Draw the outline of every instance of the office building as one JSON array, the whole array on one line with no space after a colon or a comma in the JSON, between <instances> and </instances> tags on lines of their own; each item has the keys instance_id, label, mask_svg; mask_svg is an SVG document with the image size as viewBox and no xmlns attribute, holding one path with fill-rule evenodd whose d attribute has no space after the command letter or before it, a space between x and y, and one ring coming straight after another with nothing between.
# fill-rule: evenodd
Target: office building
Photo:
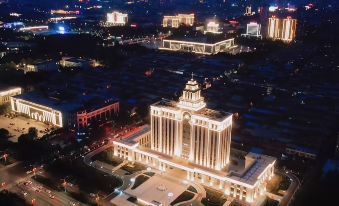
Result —
<instances>
[{"instance_id":1,"label":"office building","mask_svg":"<svg viewBox=\"0 0 339 206\"><path fill-rule=\"evenodd\" d=\"M177 28L181 25L189 26L193 26L195 18L195 15L193 14L179 14L175 16L164 16L163 21L163 27L166 27Z\"/></svg>"},{"instance_id":2,"label":"office building","mask_svg":"<svg viewBox=\"0 0 339 206\"><path fill-rule=\"evenodd\" d=\"M201 90L196 80L192 79L187 82L179 101L163 100L151 105L150 110L150 126L148 130L140 132L140 135L133 135L132 137L122 140L113 141L113 155L134 162L139 162L151 167L164 171L171 169L179 173L184 173L188 181L193 181L199 184L203 184L221 191L225 194L246 202L251 203L257 199L265 195L266 182L274 175L274 170L275 158L250 152L250 153L236 151L233 157L231 153L231 146L232 114L207 108L206 103L201 94ZM239 164L231 164L236 161ZM240 155L240 159L236 160Z\"/></svg>"},{"instance_id":3,"label":"office building","mask_svg":"<svg viewBox=\"0 0 339 206\"><path fill-rule=\"evenodd\" d=\"M242 34L242 36L251 37L256 37L260 38L262 37L261 32L261 25L255 22L251 22L247 24L246 30L246 34Z\"/></svg>"},{"instance_id":4,"label":"office building","mask_svg":"<svg viewBox=\"0 0 339 206\"><path fill-rule=\"evenodd\" d=\"M281 40L288 43L294 40L296 36L296 28L297 20L290 17L288 17L285 19L280 19L274 16L270 18L269 17L268 34L268 38L270 38L274 40Z\"/></svg>"},{"instance_id":5,"label":"office building","mask_svg":"<svg viewBox=\"0 0 339 206\"><path fill-rule=\"evenodd\" d=\"M283 19L282 26L281 40L286 42L290 42L294 40L296 36L297 19L293 19L290 17L285 18L287 19Z\"/></svg>"}]
</instances>

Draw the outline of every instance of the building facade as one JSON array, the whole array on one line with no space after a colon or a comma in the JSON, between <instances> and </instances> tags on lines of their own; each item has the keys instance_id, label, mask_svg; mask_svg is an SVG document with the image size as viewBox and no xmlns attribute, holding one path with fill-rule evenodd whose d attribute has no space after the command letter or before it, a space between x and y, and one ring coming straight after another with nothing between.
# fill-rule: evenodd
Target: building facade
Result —
<instances>
[{"instance_id":1,"label":"building facade","mask_svg":"<svg viewBox=\"0 0 339 206\"><path fill-rule=\"evenodd\" d=\"M230 38L232 39L223 40L218 42L212 43L207 43L203 41L199 41L198 38L196 41L192 40L185 41L183 40L179 40L165 39L162 41L162 45L159 49L163 50L178 51L188 52L200 54L205 54L209 55L216 54L220 52L225 52L234 47L235 46L234 39L235 38Z\"/></svg>"},{"instance_id":2,"label":"building facade","mask_svg":"<svg viewBox=\"0 0 339 206\"><path fill-rule=\"evenodd\" d=\"M223 33L219 31L219 23L217 23L213 21L209 22L208 22L206 26L206 31L205 29L204 33L211 33L218 34Z\"/></svg>"},{"instance_id":3,"label":"building facade","mask_svg":"<svg viewBox=\"0 0 339 206\"><path fill-rule=\"evenodd\" d=\"M297 20L290 17L288 17L285 19L280 19L274 16L270 18L269 17L268 32L268 38L270 38L274 40L281 40L288 43L294 40L296 36Z\"/></svg>"},{"instance_id":4,"label":"building facade","mask_svg":"<svg viewBox=\"0 0 339 206\"><path fill-rule=\"evenodd\" d=\"M92 110L88 111L86 110L77 112L76 115L76 119L77 127L80 128L84 128L88 126L93 122L96 122L100 120L104 120L109 119L113 117L119 113L119 102L112 102L112 104L108 104L107 106L102 107Z\"/></svg>"},{"instance_id":5,"label":"building facade","mask_svg":"<svg viewBox=\"0 0 339 206\"><path fill-rule=\"evenodd\" d=\"M11 97L11 107L13 111L19 114L24 115L32 119L59 127L84 128L88 127L91 123L96 122L104 122L118 114L119 110L119 102L114 100L98 105L98 106L86 108L82 104L70 103L55 103L51 100L43 98L39 96L35 96L32 98L23 97L17 96L19 97Z\"/></svg>"},{"instance_id":6,"label":"building facade","mask_svg":"<svg viewBox=\"0 0 339 206\"><path fill-rule=\"evenodd\" d=\"M179 14L175 16L164 16L163 21L163 27L178 28L180 25L193 26L195 18L194 14Z\"/></svg>"},{"instance_id":7,"label":"building facade","mask_svg":"<svg viewBox=\"0 0 339 206\"><path fill-rule=\"evenodd\" d=\"M246 30L246 34L242 34L242 36L253 37L261 38L262 37L261 32L261 24L259 24L255 22L251 22L247 24Z\"/></svg>"},{"instance_id":8,"label":"building facade","mask_svg":"<svg viewBox=\"0 0 339 206\"><path fill-rule=\"evenodd\" d=\"M123 26L127 24L128 20L128 14L115 11L111 13L107 13L107 18L106 23L107 25L116 26Z\"/></svg>"},{"instance_id":9,"label":"building facade","mask_svg":"<svg viewBox=\"0 0 339 206\"><path fill-rule=\"evenodd\" d=\"M63 116L62 112L54 109L50 107L46 106L22 99L14 97L11 97L11 107L14 112L25 115L32 119L34 119L41 122L45 122L53 125L59 127L63 127L64 125Z\"/></svg>"},{"instance_id":10,"label":"building facade","mask_svg":"<svg viewBox=\"0 0 339 206\"><path fill-rule=\"evenodd\" d=\"M275 158L263 155L252 153L245 153L242 158L237 160L239 164L233 165L230 160L236 159L239 155L238 154L232 159L230 146L231 142L232 114L207 108L204 99L201 95L201 90L198 84L194 79L187 82L179 101L163 100L152 105L150 109L150 129L130 138L113 142L113 155L134 162L139 162L151 167L164 171L171 169L176 169L180 172L186 172L187 180L212 187L221 191L225 194L233 197L245 202L252 203L259 197L264 195L267 181L274 175L274 170Z\"/></svg>"},{"instance_id":11,"label":"building facade","mask_svg":"<svg viewBox=\"0 0 339 206\"><path fill-rule=\"evenodd\" d=\"M13 87L15 88L10 88L4 89L0 91L0 105L5 104L9 102L10 102L10 98L14 96L20 95L22 93L22 89L19 87Z\"/></svg>"}]
</instances>

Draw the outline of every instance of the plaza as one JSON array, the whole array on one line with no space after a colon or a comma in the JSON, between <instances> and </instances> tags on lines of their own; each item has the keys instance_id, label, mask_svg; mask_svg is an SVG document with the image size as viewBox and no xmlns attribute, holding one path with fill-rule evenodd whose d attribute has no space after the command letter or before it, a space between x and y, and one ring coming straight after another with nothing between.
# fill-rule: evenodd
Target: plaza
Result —
<instances>
[{"instance_id":1,"label":"plaza","mask_svg":"<svg viewBox=\"0 0 339 206\"><path fill-rule=\"evenodd\" d=\"M20 135L27 133L29 128L31 127L35 127L38 131L38 137L42 137L43 135L47 133L46 129L50 129L50 126L41 122L20 116L14 117L8 117L0 115L0 128L4 128L9 131L10 135L9 141L17 142Z\"/></svg>"}]
</instances>

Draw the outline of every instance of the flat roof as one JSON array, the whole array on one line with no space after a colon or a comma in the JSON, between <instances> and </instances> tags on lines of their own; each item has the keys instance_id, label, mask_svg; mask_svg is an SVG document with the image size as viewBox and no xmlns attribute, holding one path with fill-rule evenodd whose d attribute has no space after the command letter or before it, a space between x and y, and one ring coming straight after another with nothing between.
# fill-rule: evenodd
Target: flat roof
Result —
<instances>
[{"instance_id":1,"label":"flat roof","mask_svg":"<svg viewBox=\"0 0 339 206\"><path fill-rule=\"evenodd\" d=\"M232 114L227 112L210 109L205 107L200 110L194 112L193 110L191 114L201 116L217 121L221 121L231 116L232 116ZM177 106L177 102L172 100L164 99L151 105L152 106L167 108L176 111L181 110L185 111Z\"/></svg>"},{"instance_id":2,"label":"flat roof","mask_svg":"<svg viewBox=\"0 0 339 206\"><path fill-rule=\"evenodd\" d=\"M115 98L107 96L103 97L98 94L94 95L80 96L76 96L75 100L66 100L60 99L51 95L44 95L37 92L32 92L19 95L15 97L15 98L27 101L44 106L63 112L71 113L84 111L89 112L94 111L108 105L113 104L119 101Z\"/></svg>"},{"instance_id":3,"label":"flat roof","mask_svg":"<svg viewBox=\"0 0 339 206\"><path fill-rule=\"evenodd\" d=\"M234 39L226 37L224 34L211 34L209 33L205 34L205 35L197 31L191 34L188 34L184 36L182 35L175 35L175 34L163 40L183 41L209 44L214 44L222 41Z\"/></svg>"}]
</instances>

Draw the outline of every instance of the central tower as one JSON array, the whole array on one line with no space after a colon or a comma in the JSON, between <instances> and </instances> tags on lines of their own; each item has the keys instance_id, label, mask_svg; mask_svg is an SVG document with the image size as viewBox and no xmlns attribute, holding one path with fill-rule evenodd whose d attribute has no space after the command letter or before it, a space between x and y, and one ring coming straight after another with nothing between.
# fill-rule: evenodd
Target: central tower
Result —
<instances>
[{"instance_id":1,"label":"central tower","mask_svg":"<svg viewBox=\"0 0 339 206\"><path fill-rule=\"evenodd\" d=\"M206 104L201 94L201 90L198 83L192 78L186 84L181 96L178 102L167 100L163 100L152 105L151 106L151 149L164 154L182 159L195 164L219 170L225 167L229 161L231 137L232 118L232 114L227 113L206 108Z\"/></svg>"}]
</instances>

